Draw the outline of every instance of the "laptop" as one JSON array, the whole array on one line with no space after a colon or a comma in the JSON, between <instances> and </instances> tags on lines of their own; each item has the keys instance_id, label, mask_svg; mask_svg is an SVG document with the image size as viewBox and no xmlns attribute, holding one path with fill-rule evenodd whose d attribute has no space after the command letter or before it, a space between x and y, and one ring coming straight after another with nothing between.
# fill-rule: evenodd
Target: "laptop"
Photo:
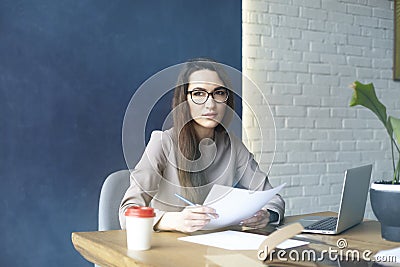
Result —
<instances>
[{"instance_id":1,"label":"laptop","mask_svg":"<svg viewBox=\"0 0 400 267\"><path fill-rule=\"evenodd\" d=\"M360 167L346 170L344 180L339 211L338 217L318 216L308 216L301 219L298 222L302 224L304 228L303 233L333 234L338 234L358 224L363 220L368 192L370 184L370 180L372 168L372 164Z\"/></svg>"}]
</instances>

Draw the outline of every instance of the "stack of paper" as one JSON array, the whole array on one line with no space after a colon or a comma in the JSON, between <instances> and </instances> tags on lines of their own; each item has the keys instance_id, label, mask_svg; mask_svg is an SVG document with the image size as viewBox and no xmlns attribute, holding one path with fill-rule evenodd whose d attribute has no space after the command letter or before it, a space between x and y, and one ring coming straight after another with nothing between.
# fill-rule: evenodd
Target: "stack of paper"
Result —
<instances>
[{"instance_id":1,"label":"stack of paper","mask_svg":"<svg viewBox=\"0 0 400 267\"><path fill-rule=\"evenodd\" d=\"M213 186L204 202L204 205L214 208L220 217L213 220L202 229L205 230L211 230L227 226L240 224L239 222L252 216L269 202L286 184L281 185L272 189L264 191L252 191L250 190L233 188L228 186L216 185Z\"/></svg>"},{"instance_id":2,"label":"stack of paper","mask_svg":"<svg viewBox=\"0 0 400 267\"><path fill-rule=\"evenodd\" d=\"M267 237L263 235L254 234L235 231L229 231L225 231L207 234L192 236L181 237L177 239L180 240L210 246L221 248L229 250L258 250L260 245ZM286 249L300 246L308 244L309 242L300 241L289 239L277 246L278 249Z\"/></svg>"}]
</instances>

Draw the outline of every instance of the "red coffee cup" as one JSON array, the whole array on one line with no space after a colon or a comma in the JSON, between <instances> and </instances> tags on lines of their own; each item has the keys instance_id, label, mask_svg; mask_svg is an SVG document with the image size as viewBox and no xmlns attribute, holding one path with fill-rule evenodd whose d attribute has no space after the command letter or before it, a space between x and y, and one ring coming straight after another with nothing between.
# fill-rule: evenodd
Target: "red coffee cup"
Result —
<instances>
[{"instance_id":1,"label":"red coffee cup","mask_svg":"<svg viewBox=\"0 0 400 267\"><path fill-rule=\"evenodd\" d=\"M153 222L155 215L154 209L150 207L133 206L127 208L125 212L126 223L127 241L127 245L128 249L133 250L148 250L151 246L151 239L153 227Z\"/></svg>"}]
</instances>

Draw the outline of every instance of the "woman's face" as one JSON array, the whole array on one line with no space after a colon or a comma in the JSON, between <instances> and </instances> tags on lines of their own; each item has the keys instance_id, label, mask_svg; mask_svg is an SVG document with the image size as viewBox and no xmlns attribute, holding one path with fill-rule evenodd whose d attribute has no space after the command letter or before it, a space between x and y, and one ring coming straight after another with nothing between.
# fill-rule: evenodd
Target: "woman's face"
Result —
<instances>
[{"instance_id":1,"label":"woman's face","mask_svg":"<svg viewBox=\"0 0 400 267\"><path fill-rule=\"evenodd\" d=\"M226 107L226 102L222 103L219 103L213 99L212 95L210 95L205 103L201 104L197 104L192 101L191 94L187 93L187 99L191 116L195 122L195 126L196 130L206 132L214 129L222 120L224 116ZM213 93L215 90L215 97L220 99L227 90L220 87L225 86L215 71L203 69L205 70L194 71L189 77L189 81L188 92L194 91L193 97L204 95L207 93Z\"/></svg>"}]
</instances>

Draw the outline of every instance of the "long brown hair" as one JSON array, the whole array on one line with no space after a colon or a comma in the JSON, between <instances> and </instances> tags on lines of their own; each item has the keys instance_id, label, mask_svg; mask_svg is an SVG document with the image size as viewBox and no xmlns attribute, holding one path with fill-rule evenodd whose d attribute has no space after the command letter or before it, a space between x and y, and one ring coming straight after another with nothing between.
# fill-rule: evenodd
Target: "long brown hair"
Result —
<instances>
[{"instance_id":1,"label":"long brown hair","mask_svg":"<svg viewBox=\"0 0 400 267\"><path fill-rule=\"evenodd\" d=\"M221 122L214 130L220 132L226 131L224 126L227 126L232 119L234 107L234 96L231 82L222 65L213 60L204 58L198 58L187 61L184 65L178 77L177 86L175 87L172 105L173 111L173 127L176 153L183 156L176 156L179 181L182 188L182 194L191 200L196 203L202 201L201 196L197 190L197 188L208 183L203 171L196 171L198 166L193 162L200 157L199 145L200 141L197 136L194 127L194 121L192 120L187 102L187 98L190 74L200 70L208 70L215 71L230 93L226 103L230 108L226 109L224 116Z\"/></svg>"}]
</instances>

